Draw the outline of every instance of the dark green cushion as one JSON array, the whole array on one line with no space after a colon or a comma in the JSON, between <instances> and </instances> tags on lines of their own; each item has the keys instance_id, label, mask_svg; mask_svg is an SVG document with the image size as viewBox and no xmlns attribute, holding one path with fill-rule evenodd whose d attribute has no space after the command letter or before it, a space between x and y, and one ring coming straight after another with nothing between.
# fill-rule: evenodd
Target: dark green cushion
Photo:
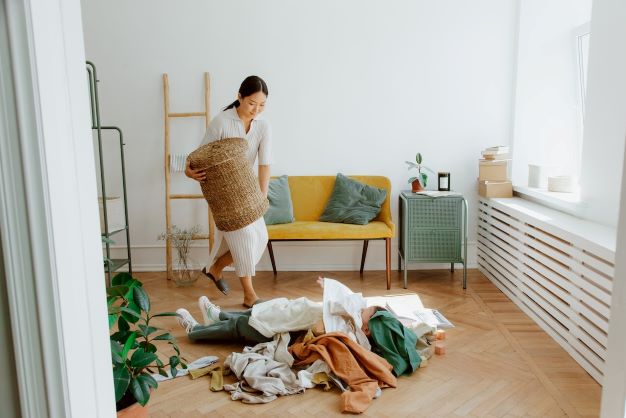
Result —
<instances>
[{"instance_id":1,"label":"dark green cushion","mask_svg":"<svg viewBox=\"0 0 626 418\"><path fill-rule=\"evenodd\" d=\"M269 225L290 223L294 222L293 209L287 174L276 178L271 179L269 183L268 193L269 207L267 211L264 215L265 223Z\"/></svg>"},{"instance_id":2,"label":"dark green cushion","mask_svg":"<svg viewBox=\"0 0 626 418\"><path fill-rule=\"evenodd\" d=\"M340 173L336 177L333 192L319 221L365 225L377 216L387 195L387 190L370 186L349 178Z\"/></svg>"}]
</instances>

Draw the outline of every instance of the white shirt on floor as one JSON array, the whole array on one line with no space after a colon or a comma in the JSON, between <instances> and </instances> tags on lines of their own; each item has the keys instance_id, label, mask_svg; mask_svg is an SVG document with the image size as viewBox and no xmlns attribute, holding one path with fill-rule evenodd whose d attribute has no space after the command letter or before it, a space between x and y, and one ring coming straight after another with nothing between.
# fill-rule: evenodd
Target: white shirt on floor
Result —
<instances>
[{"instance_id":1,"label":"white shirt on floor","mask_svg":"<svg viewBox=\"0 0 626 418\"><path fill-rule=\"evenodd\" d=\"M306 330L310 328L323 318L325 332L341 332L347 334L352 340L371 351L371 345L361 328L362 324L361 312L366 306L366 302L361 293L354 293L347 287L336 280L324 278L323 303L311 301L304 297L293 300L282 298L273 299L253 306L249 324L263 335L269 338L278 333L293 331Z\"/></svg>"},{"instance_id":2,"label":"white shirt on floor","mask_svg":"<svg viewBox=\"0 0 626 418\"><path fill-rule=\"evenodd\" d=\"M367 337L362 330L362 320L361 311L367 307L366 302L361 293L355 293L343 284L336 280L325 278L324 283L323 314L324 327L326 332L341 332L347 334L351 339L371 351L371 346Z\"/></svg>"}]
</instances>

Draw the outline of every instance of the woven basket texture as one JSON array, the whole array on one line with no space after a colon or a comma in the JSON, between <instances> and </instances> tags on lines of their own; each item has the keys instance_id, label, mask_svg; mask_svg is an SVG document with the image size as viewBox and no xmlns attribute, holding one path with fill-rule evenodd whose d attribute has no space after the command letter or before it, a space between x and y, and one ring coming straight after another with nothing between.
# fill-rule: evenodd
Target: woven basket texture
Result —
<instances>
[{"instance_id":1,"label":"woven basket texture","mask_svg":"<svg viewBox=\"0 0 626 418\"><path fill-rule=\"evenodd\" d=\"M267 210L269 203L261 191L256 177L246 157L248 144L246 140L241 138L227 138L207 144L189 154L190 167L195 170L204 168L206 172L206 180L201 183L202 192L208 203L218 229L226 232L240 229L252 223L261 217Z\"/></svg>"}]
</instances>

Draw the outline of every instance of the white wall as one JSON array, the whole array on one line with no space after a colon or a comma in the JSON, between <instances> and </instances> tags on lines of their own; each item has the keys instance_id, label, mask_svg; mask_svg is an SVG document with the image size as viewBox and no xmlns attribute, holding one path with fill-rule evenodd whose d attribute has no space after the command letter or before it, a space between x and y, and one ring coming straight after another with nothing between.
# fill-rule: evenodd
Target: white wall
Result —
<instances>
[{"instance_id":1,"label":"white wall","mask_svg":"<svg viewBox=\"0 0 626 418\"><path fill-rule=\"evenodd\" d=\"M579 164L580 146L582 139L582 105L579 92L575 29L590 20L592 0L525 0L520 2L519 31L519 44L517 60L515 103L515 115L513 143L514 161L512 168L512 178L515 185L526 185L528 180L528 164L550 165L556 167L554 174L563 173L579 175Z\"/></svg>"},{"instance_id":2,"label":"white wall","mask_svg":"<svg viewBox=\"0 0 626 418\"><path fill-rule=\"evenodd\" d=\"M626 39L626 29L623 23L626 18L626 7L622 1L612 0L595 0L592 15L588 81L582 167L581 192L584 205L583 217L616 227L618 220L626 125L626 54L624 54L624 39Z\"/></svg>"},{"instance_id":3,"label":"white wall","mask_svg":"<svg viewBox=\"0 0 626 418\"><path fill-rule=\"evenodd\" d=\"M393 213L396 218L397 191L408 188L405 161L420 151L431 169L451 171L453 189L464 193L470 202L470 242L475 241L477 159L482 148L496 144L508 144L511 136L511 111L517 13L516 0L443 1L334 1L296 2L284 0L221 2L200 0L180 2L160 0L113 1L82 0L87 57L98 65L103 123L119 125L126 135L131 227L136 268L161 269L165 252L156 237L164 228L162 72L170 75L173 111L197 111L202 109L202 71L211 72L213 114L234 99L241 80L250 73L260 75L268 82L270 93L266 115L273 127L275 163L272 174L382 174L391 178L393 186ZM360 243L276 244L278 263L291 268L356 268L360 259ZM203 122L177 122L172 133L177 143L172 152L194 149L202 136ZM174 202L192 209L175 210L175 223L182 225L206 221L202 205ZM384 253L379 245L371 245L367 268L384 268ZM176 191L197 191L197 185L185 178L174 181ZM259 268L270 268L266 255Z\"/></svg>"}]
</instances>

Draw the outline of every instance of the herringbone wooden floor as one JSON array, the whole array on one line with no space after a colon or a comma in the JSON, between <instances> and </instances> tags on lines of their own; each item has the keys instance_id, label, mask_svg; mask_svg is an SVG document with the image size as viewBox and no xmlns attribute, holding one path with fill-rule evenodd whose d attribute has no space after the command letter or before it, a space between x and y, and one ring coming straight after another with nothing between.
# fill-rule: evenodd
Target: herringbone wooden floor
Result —
<instances>
[{"instance_id":1,"label":"herringbone wooden floor","mask_svg":"<svg viewBox=\"0 0 626 418\"><path fill-rule=\"evenodd\" d=\"M400 273L393 272L391 292L385 289L384 271L365 272L362 280L357 272L279 272L276 279L271 272L258 272L255 282L256 293L265 298L284 296L290 298L305 296L319 301L322 293L314 281L318 275L339 279L352 289L367 296L412 292L419 294L425 306L438 309L457 326L447 333L447 353L443 356L434 356L426 368L418 369L412 376L399 378L398 388L385 390L363 415L374 417L565 417L597 417L599 412L601 388L568 354L477 270L468 271L468 291L461 289L461 272L450 273L443 270L409 272L409 289L403 290ZM232 401L226 392L210 393L208 377L196 380L183 377L160 384L149 404L151 417L232 417L269 416L276 417L339 416L339 392L310 389L303 394L284 397L265 405L248 405ZM237 278L227 272L231 289L229 296L224 296L206 279L188 288L178 288L171 282L166 281L164 273L138 273L151 297L155 312L185 307L197 318L201 318L196 301L203 293L225 310L241 310L242 293ZM225 344L191 343L173 318L160 318L158 325L172 329L179 342L183 355L190 361L201 356L216 355L222 360L232 351L241 351L242 346Z\"/></svg>"}]
</instances>

